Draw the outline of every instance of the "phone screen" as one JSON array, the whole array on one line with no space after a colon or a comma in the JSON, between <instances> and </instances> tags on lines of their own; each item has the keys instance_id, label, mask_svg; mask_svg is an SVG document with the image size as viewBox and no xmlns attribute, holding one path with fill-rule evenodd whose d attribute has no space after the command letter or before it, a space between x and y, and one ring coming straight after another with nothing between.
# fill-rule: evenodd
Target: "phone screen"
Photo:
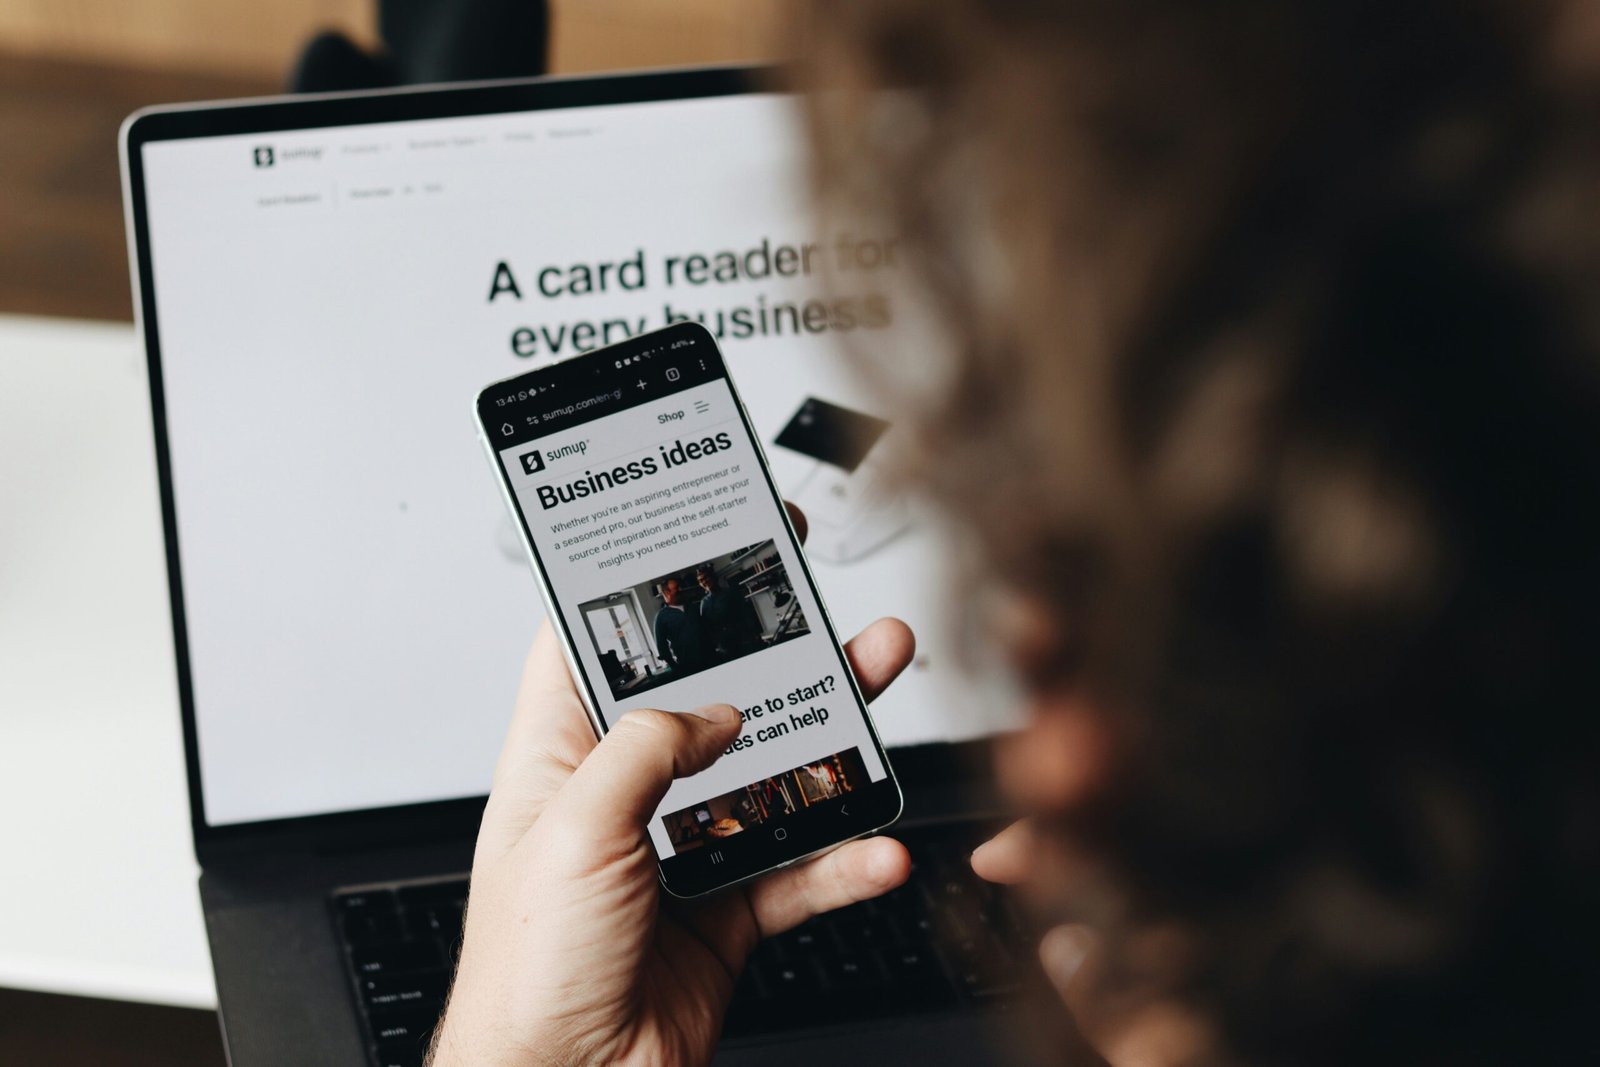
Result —
<instances>
[{"instance_id":1,"label":"phone screen","mask_svg":"<svg viewBox=\"0 0 1600 1067\"><path fill-rule=\"evenodd\" d=\"M706 892L889 824L901 811L899 790L713 337L696 323L683 323L491 386L478 397L479 424L588 705L602 731L633 707L683 711L711 703L733 703L745 719L736 741L710 769L674 783L648 827L668 890L683 896Z\"/></svg>"}]
</instances>

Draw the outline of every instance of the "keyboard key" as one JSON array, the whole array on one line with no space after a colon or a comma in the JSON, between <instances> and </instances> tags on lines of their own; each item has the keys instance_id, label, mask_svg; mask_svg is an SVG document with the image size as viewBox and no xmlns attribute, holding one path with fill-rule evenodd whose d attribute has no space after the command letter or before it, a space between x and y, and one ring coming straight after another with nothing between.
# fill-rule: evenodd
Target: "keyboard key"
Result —
<instances>
[{"instance_id":1,"label":"keyboard key","mask_svg":"<svg viewBox=\"0 0 1600 1067\"><path fill-rule=\"evenodd\" d=\"M379 913L392 913L396 907L395 895L387 890L370 890L339 895L335 898L336 906L341 913L362 913L366 914Z\"/></svg>"},{"instance_id":2,"label":"keyboard key","mask_svg":"<svg viewBox=\"0 0 1600 1067\"><path fill-rule=\"evenodd\" d=\"M439 1013L417 1009L399 1009L375 1012L370 1020L373 1037L378 1044L398 1047L408 1042L420 1047L425 1046L439 1020Z\"/></svg>"},{"instance_id":3,"label":"keyboard key","mask_svg":"<svg viewBox=\"0 0 1600 1067\"><path fill-rule=\"evenodd\" d=\"M436 1010L442 1005L445 989L445 978L440 973L370 978L363 980L362 987L365 1000L370 1009L410 1007L415 1008L431 1007Z\"/></svg>"},{"instance_id":4,"label":"keyboard key","mask_svg":"<svg viewBox=\"0 0 1600 1067\"><path fill-rule=\"evenodd\" d=\"M462 912L452 904L413 909L406 911L406 926L412 937L448 942L453 940L461 933L463 918Z\"/></svg>"},{"instance_id":5,"label":"keyboard key","mask_svg":"<svg viewBox=\"0 0 1600 1067\"><path fill-rule=\"evenodd\" d=\"M1020 993L1021 983L1013 977L988 973L978 970L969 970L961 973L958 977L958 986L969 1001L980 1005L1008 1000Z\"/></svg>"},{"instance_id":6,"label":"keyboard key","mask_svg":"<svg viewBox=\"0 0 1600 1067\"><path fill-rule=\"evenodd\" d=\"M779 963L764 971L760 978L773 998L781 1000L785 998L805 997L815 994L820 989L813 962L807 961Z\"/></svg>"},{"instance_id":7,"label":"keyboard key","mask_svg":"<svg viewBox=\"0 0 1600 1067\"><path fill-rule=\"evenodd\" d=\"M864 952L890 945L896 940L896 933L892 930L887 918L874 912L840 918L834 925L839 943L849 952Z\"/></svg>"},{"instance_id":8,"label":"keyboard key","mask_svg":"<svg viewBox=\"0 0 1600 1067\"><path fill-rule=\"evenodd\" d=\"M849 994L883 985L885 976L875 962L869 956L852 954L829 956L820 961L822 987L836 994Z\"/></svg>"},{"instance_id":9,"label":"keyboard key","mask_svg":"<svg viewBox=\"0 0 1600 1067\"><path fill-rule=\"evenodd\" d=\"M832 946L833 940L831 933L823 923L817 920L812 920L778 937L778 943L789 956L796 958L808 958L817 952Z\"/></svg>"},{"instance_id":10,"label":"keyboard key","mask_svg":"<svg viewBox=\"0 0 1600 1067\"><path fill-rule=\"evenodd\" d=\"M976 900L966 896L953 897L942 896L935 908L934 917L935 926L941 938L947 941L964 941L987 935L988 927L981 915L982 909Z\"/></svg>"},{"instance_id":11,"label":"keyboard key","mask_svg":"<svg viewBox=\"0 0 1600 1067\"><path fill-rule=\"evenodd\" d=\"M989 910L997 936L1008 945L1019 950L1030 950L1037 940L1015 904L1008 896L999 893Z\"/></svg>"},{"instance_id":12,"label":"keyboard key","mask_svg":"<svg viewBox=\"0 0 1600 1067\"><path fill-rule=\"evenodd\" d=\"M379 1045L376 1050L376 1062L379 1067L422 1067L425 1050L425 1046L411 1043L398 1043L400 1044Z\"/></svg>"},{"instance_id":13,"label":"keyboard key","mask_svg":"<svg viewBox=\"0 0 1600 1067\"><path fill-rule=\"evenodd\" d=\"M358 976L365 977L411 972L441 970L444 962L442 954L433 942L411 942L355 949L351 953L351 962Z\"/></svg>"},{"instance_id":14,"label":"keyboard key","mask_svg":"<svg viewBox=\"0 0 1600 1067\"><path fill-rule=\"evenodd\" d=\"M468 884L465 880L454 879L446 881L403 886L396 891L401 906L408 909L442 906L451 906L459 909L466 903Z\"/></svg>"},{"instance_id":15,"label":"keyboard key","mask_svg":"<svg viewBox=\"0 0 1600 1067\"><path fill-rule=\"evenodd\" d=\"M1016 958L994 937L987 935L964 940L946 948L956 974L957 986L969 1000L980 1003L990 1002L1011 996L1020 986Z\"/></svg>"},{"instance_id":16,"label":"keyboard key","mask_svg":"<svg viewBox=\"0 0 1600 1067\"><path fill-rule=\"evenodd\" d=\"M343 917L343 930L347 943L353 946L363 947L395 943L403 940L404 936L400 920L396 914L359 909L346 912Z\"/></svg>"},{"instance_id":17,"label":"keyboard key","mask_svg":"<svg viewBox=\"0 0 1600 1067\"><path fill-rule=\"evenodd\" d=\"M896 949L885 953L881 957L890 976L891 985L907 984L918 987L943 986L946 982L945 975L931 949L925 947Z\"/></svg>"}]
</instances>

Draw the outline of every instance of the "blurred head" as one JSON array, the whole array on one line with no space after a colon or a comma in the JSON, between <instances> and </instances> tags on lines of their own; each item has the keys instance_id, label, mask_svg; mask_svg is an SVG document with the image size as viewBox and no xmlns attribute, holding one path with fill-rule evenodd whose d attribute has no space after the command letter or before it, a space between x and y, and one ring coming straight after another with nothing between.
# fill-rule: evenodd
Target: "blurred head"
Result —
<instances>
[{"instance_id":1,"label":"blurred head","mask_svg":"<svg viewBox=\"0 0 1600 1067\"><path fill-rule=\"evenodd\" d=\"M828 225L901 238L901 311L914 304L939 344L855 353L911 442L901 474L950 517L994 632L1029 683L1034 725L1022 743L1002 747L1001 774L1078 874L1052 884L1056 912L1093 920L1121 950L1102 980L1117 996L1181 1001L1214 1025L1220 1058L1293 1063L1505 1062L1568 1046L1596 989L1594 894L1600 851L1596 646L1600 551L1600 96L1572 46L1585 28L1555 3L1306 0L1073 2L846 0L814 3L807 28L819 199Z\"/></svg>"},{"instance_id":2,"label":"blurred head","mask_svg":"<svg viewBox=\"0 0 1600 1067\"><path fill-rule=\"evenodd\" d=\"M682 592L678 578L668 578L661 584L661 595L666 604L677 607L682 598Z\"/></svg>"},{"instance_id":3,"label":"blurred head","mask_svg":"<svg viewBox=\"0 0 1600 1067\"><path fill-rule=\"evenodd\" d=\"M696 579L698 584L705 592L710 593L716 588L716 577L715 572L708 568L702 567L696 570Z\"/></svg>"}]
</instances>

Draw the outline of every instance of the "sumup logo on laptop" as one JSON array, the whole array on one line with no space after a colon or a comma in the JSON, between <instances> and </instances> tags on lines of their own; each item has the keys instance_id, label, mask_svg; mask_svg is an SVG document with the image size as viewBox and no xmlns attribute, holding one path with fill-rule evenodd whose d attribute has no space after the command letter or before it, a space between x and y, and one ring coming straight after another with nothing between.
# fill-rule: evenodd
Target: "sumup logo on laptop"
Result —
<instances>
[{"instance_id":1,"label":"sumup logo on laptop","mask_svg":"<svg viewBox=\"0 0 1600 1067\"><path fill-rule=\"evenodd\" d=\"M253 151L253 158L255 167L262 168L273 166L275 161L274 150L271 146L256 146Z\"/></svg>"}]
</instances>

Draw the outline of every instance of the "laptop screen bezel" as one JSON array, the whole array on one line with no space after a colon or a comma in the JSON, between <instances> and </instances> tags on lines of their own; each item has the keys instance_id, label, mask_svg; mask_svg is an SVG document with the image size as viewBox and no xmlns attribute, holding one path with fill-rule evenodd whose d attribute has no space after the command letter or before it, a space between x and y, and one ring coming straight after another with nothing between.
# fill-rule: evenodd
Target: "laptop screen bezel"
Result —
<instances>
[{"instance_id":1,"label":"laptop screen bezel","mask_svg":"<svg viewBox=\"0 0 1600 1067\"><path fill-rule=\"evenodd\" d=\"M170 462L142 149L152 143L174 140L663 101L701 99L782 90L770 68L725 66L593 76L526 79L301 97L280 97L153 108L138 111L123 124L120 140L125 209L138 327L145 345L161 506L192 831L200 862L240 850L374 847L413 841L458 839L474 834L485 800L483 796L211 826L206 819L186 624L172 472ZM900 779L908 788L945 786L963 789L981 785L986 776L988 743L982 740L899 747L892 754Z\"/></svg>"}]
</instances>

